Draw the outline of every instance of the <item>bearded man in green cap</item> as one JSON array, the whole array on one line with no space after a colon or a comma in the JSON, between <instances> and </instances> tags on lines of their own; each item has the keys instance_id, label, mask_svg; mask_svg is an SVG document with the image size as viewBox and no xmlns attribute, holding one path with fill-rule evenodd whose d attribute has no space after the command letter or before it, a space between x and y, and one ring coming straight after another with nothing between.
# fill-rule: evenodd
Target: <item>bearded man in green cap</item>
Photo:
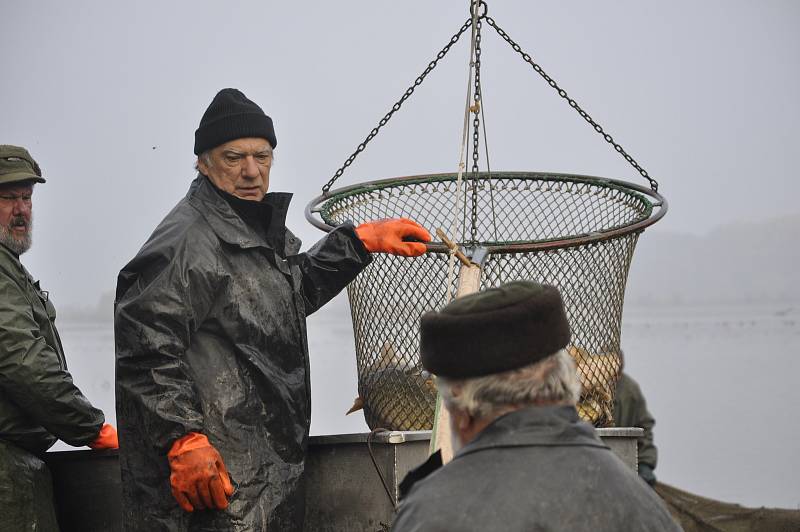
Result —
<instances>
[{"instance_id":1,"label":"bearded man in green cap","mask_svg":"<svg viewBox=\"0 0 800 532\"><path fill-rule=\"evenodd\" d=\"M437 387L449 412L455 455L444 467L438 452L406 477L400 487L401 499L393 532L504 531L562 530L575 532L680 531L659 497L599 439L591 425L579 419L575 406L581 392L574 361L565 349L570 340L570 330L559 291L555 287L528 281L518 281L455 300L439 312L427 313L421 320L421 357L424 368L437 376Z\"/></svg>"},{"instance_id":2,"label":"bearded man in green cap","mask_svg":"<svg viewBox=\"0 0 800 532\"><path fill-rule=\"evenodd\" d=\"M39 166L24 148L0 144L0 531L57 530L50 474L40 457L58 438L71 445L105 449L117 447L116 429L104 422L104 414L92 405L75 385L67 369L64 353L55 324L56 312L47 292L31 276L20 261L20 256L32 246L32 196L35 183L44 183Z\"/></svg>"}]
</instances>

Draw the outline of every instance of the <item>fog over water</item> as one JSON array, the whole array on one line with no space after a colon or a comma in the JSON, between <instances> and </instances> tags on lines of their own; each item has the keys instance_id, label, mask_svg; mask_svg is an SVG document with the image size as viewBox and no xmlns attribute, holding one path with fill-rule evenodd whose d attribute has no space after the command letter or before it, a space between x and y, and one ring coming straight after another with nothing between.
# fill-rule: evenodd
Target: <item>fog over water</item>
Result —
<instances>
[{"instance_id":1,"label":"fog over water","mask_svg":"<svg viewBox=\"0 0 800 532\"><path fill-rule=\"evenodd\" d=\"M796 280L800 218L796 155L800 138L800 3L791 0L674 2L542 2L489 0L490 15L657 179L670 205L667 217L643 234L633 262L622 327L629 372L639 381L655 416L660 479L699 494L750 505L800 507L799 413L800 290ZM296 193L287 223L308 247L322 235L303 219L303 208L466 19L468 1L334 2L74 2L7 0L0 6L0 46L6 63L0 87L0 142L27 146L49 180L35 189L35 246L22 260L57 303L68 358L77 383L113 419L113 342L110 301L117 273L186 190L193 176L193 133L205 108L220 87L239 87L274 119L278 140L271 189ZM647 183L485 25L482 77L492 170L542 170L605 176ZM467 39L456 46L340 180L341 186L388 176L456 171L468 56ZM365 431L362 415L343 416L356 394L352 331L345 299L341 297L309 319L315 434Z\"/></svg>"},{"instance_id":2,"label":"fog over water","mask_svg":"<svg viewBox=\"0 0 800 532\"><path fill-rule=\"evenodd\" d=\"M664 481L701 495L747 505L800 508L800 483L793 472L800 471L800 458L796 452L799 394L795 384L800 367L797 347L800 343L800 307L772 303L744 305L641 306L629 305L624 318L623 333L627 372L639 382L657 422L654 437L659 450L658 478ZM331 434L369 431L360 412L344 416L357 394L356 370L352 332L346 298L340 297L309 319L312 378L312 434ZM110 322L65 322L60 329L70 360L70 370L86 394L114 423L113 372L113 335ZM59 449L69 448L59 442Z\"/></svg>"}]
</instances>

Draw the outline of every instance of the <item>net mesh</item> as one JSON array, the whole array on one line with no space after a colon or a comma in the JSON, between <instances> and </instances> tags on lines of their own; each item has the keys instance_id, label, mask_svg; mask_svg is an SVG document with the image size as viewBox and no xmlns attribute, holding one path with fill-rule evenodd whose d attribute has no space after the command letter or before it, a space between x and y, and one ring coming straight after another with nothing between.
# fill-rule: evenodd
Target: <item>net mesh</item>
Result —
<instances>
[{"instance_id":1,"label":"net mesh","mask_svg":"<svg viewBox=\"0 0 800 532\"><path fill-rule=\"evenodd\" d=\"M604 179L558 174L524 173L494 173L464 181L457 214L461 228L455 239L468 250L483 246L489 252L482 271L481 289L524 278L554 285L561 290L573 334L568 350L576 362L583 389L578 409L581 417L599 426L611 426L615 382L620 366L619 349L623 299L628 270L639 232L623 229L651 217L653 205L646 196L633 189ZM448 286L448 253L444 250L413 258L376 254L372 263L348 287L355 338L359 392L369 428L383 427L392 430L428 430L433 426L436 391L432 378L422 369L419 359L419 321L424 312L441 308L456 291L457 274ZM453 221L457 187L454 173L381 182L333 193L319 208L322 219L331 226L350 220L356 224L382 218L409 217L433 232L439 227L449 233ZM612 238L592 239L593 235L618 229Z\"/></svg>"}]
</instances>

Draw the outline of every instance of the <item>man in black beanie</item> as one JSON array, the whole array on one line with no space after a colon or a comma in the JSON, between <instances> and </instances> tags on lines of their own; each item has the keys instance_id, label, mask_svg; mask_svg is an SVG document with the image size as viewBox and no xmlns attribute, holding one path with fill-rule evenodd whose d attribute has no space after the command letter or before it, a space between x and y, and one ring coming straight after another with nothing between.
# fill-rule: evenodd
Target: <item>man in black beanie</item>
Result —
<instances>
[{"instance_id":1,"label":"man in black beanie","mask_svg":"<svg viewBox=\"0 0 800 532\"><path fill-rule=\"evenodd\" d=\"M116 385L125 528L138 531L223 530L302 530L304 513L303 468L310 421L310 387L305 318L337 294L370 262L373 251L415 256L425 253L429 232L408 219L339 225L306 253L299 253L300 241L284 225L291 194L267 193L276 140L272 119L237 89L222 89L211 102L194 135L198 174L185 198L168 214L132 261L119 273L115 307Z\"/></svg>"},{"instance_id":2,"label":"man in black beanie","mask_svg":"<svg viewBox=\"0 0 800 532\"><path fill-rule=\"evenodd\" d=\"M426 313L421 322L421 357L424 368L437 376L437 386L448 411L455 454L451 462L442 467L439 452L407 476L400 487L401 501L392 529L396 532L489 531L529 532L534 530L612 532L627 530L680 531L661 499L597 437L592 426L579 419L575 407L581 391L574 361L565 349L571 337L559 290L530 281L518 281L455 300L439 312Z\"/></svg>"}]
</instances>

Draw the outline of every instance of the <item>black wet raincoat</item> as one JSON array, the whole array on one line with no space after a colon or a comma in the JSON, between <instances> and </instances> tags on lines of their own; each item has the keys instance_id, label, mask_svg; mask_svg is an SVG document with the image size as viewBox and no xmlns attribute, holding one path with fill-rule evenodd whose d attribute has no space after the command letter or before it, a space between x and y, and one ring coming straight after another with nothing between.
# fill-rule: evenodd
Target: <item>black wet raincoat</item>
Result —
<instances>
[{"instance_id":1,"label":"black wet raincoat","mask_svg":"<svg viewBox=\"0 0 800 532\"><path fill-rule=\"evenodd\" d=\"M73 446L84 446L96 438L104 422L103 412L94 408L75 385L68 371L59 335L55 326L56 312L48 293L41 289L24 267L15 253L0 244L0 530L56 530L50 473L40 456L59 439Z\"/></svg>"},{"instance_id":2,"label":"black wet raincoat","mask_svg":"<svg viewBox=\"0 0 800 532\"><path fill-rule=\"evenodd\" d=\"M442 467L438 452L427 462L409 474L400 486L402 498L392 532L506 531L510 532L553 531L619 532L624 531L679 532L680 528L673 520L663 502L630 468L626 467L596 435L591 425L579 419L575 409L569 406L527 408L501 416L458 452L450 463Z\"/></svg>"},{"instance_id":3,"label":"black wet raincoat","mask_svg":"<svg viewBox=\"0 0 800 532\"><path fill-rule=\"evenodd\" d=\"M125 525L128 530L146 531L215 530L302 530L304 511L303 468L311 415L309 369L305 319L346 286L371 259L351 225L338 227L306 253L298 254L300 242L284 225L291 194L269 193L263 201L272 206L267 228L262 234L246 223L207 178L201 175L193 182L186 197L169 213L134 259L119 274L115 306L116 386ZM226 510L182 511L171 494L167 453L174 441L190 432L204 433L222 456L236 489Z\"/></svg>"}]
</instances>

